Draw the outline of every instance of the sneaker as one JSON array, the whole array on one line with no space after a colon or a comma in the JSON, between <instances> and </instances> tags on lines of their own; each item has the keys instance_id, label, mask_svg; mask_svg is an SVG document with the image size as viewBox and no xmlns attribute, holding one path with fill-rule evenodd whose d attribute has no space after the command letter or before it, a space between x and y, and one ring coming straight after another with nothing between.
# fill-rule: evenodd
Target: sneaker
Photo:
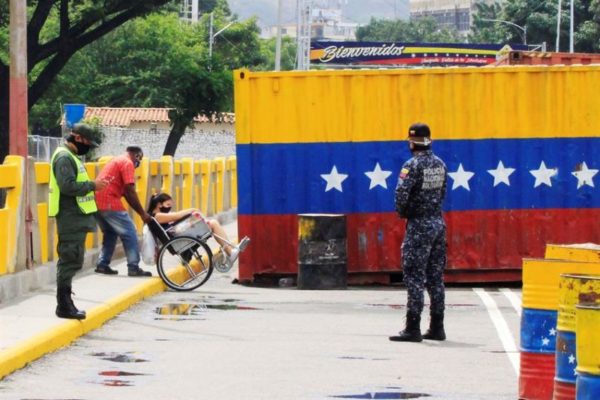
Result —
<instances>
[{"instance_id":1,"label":"sneaker","mask_svg":"<svg viewBox=\"0 0 600 400\"><path fill-rule=\"evenodd\" d=\"M240 251L244 251L244 250L248 245L250 242L250 238L249 238L246 236L241 240L237 246L237 247L239 250Z\"/></svg>"},{"instance_id":2,"label":"sneaker","mask_svg":"<svg viewBox=\"0 0 600 400\"><path fill-rule=\"evenodd\" d=\"M240 250L238 247L233 247L233 248L231 251L231 252L227 258L227 262L231 265L236 261L239 256Z\"/></svg>"},{"instance_id":3,"label":"sneaker","mask_svg":"<svg viewBox=\"0 0 600 400\"><path fill-rule=\"evenodd\" d=\"M129 270L128 272L128 276L133 277L151 277L152 275L153 274L149 271L145 271L140 268L139 268L135 270Z\"/></svg>"},{"instance_id":4,"label":"sneaker","mask_svg":"<svg viewBox=\"0 0 600 400\"><path fill-rule=\"evenodd\" d=\"M114 275L118 274L118 271L113 269L108 266L97 266L95 270L93 270L97 273L109 275Z\"/></svg>"}]
</instances>

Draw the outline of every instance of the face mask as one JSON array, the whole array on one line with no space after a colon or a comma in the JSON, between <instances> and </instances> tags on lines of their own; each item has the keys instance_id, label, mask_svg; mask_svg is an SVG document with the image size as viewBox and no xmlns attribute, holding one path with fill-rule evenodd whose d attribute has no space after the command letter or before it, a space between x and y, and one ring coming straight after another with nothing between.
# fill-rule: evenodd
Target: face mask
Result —
<instances>
[{"instance_id":1,"label":"face mask","mask_svg":"<svg viewBox=\"0 0 600 400\"><path fill-rule=\"evenodd\" d=\"M171 211L171 207L160 207L159 210L163 213L169 213Z\"/></svg>"},{"instance_id":2,"label":"face mask","mask_svg":"<svg viewBox=\"0 0 600 400\"><path fill-rule=\"evenodd\" d=\"M136 160L133 161L134 167L134 168L138 168L139 167L141 163L140 161L136 159Z\"/></svg>"},{"instance_id":3,"label":"face mask","mask_svg":"<svg viewBox=\"0 0 600 400\"><path fill-rule=\"evenodd\" d=\"M91 147L92 146L79 142L74 142L75 145L77 149L77 154L80 155L84 155L88 153L90 151Z\"/></svg>"}]
</instances>

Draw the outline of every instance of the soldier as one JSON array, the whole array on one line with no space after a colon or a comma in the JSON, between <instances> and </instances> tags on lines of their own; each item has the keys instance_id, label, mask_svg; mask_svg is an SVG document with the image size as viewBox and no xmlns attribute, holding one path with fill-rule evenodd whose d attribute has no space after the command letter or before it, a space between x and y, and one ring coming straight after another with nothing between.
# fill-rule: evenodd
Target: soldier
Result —
<instances>
[{"instance_id":1,"label":"soldier","mask_svg":"<svg viewBox=\"0 0 600 400\"><path fill-rule=\"evenodd\" d=\"M83 267L86 234L96 230L96 222L94 216L97 210L95 200L94 192L104 189L109 182L102 179L90 181L84 166L78 157L87 154L90 149L96 146L94 129L87 124L75 124L70 133L65 139L64 144L55 151L51 160L49 191L49 217L56 217L58 240L57 250L59 259L57 263L57 302L56 315L61 318L76 319L85 319L86 313L76 308L71 297L72 291L72 280L77 271Z\"/></svg>"},{"instance_id":2,"label":"soldier","mask_svg":"<svg viewBox=\"0 0 600 400\"><path fill-rule=\"evenodd\" d=\"M446 193L447 169L443 161L431 152L431 136L429 127L425 124L417 123L410 126L408 140L413 157L403 165L395 193L395 207L400 217L407 219L406 233L402 248L402 258L404 278L408 294L406 321L406 328L397 335L389 337L391 341L421 342L423 338L434 340L446 340L443 322L445 303L445 292L443 280L443 273L446 263L446 228L442 213L442 204ZM426 286L430 299L430 329L421 336L420 323L421 315L424 305L424 290Z\"/></svg>"}]
</instances>

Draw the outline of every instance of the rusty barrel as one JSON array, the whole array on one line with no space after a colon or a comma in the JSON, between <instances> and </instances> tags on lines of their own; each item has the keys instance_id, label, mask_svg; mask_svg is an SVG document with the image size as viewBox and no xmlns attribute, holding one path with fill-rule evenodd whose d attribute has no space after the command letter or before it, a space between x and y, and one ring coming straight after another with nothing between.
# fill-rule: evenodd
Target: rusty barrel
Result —
<instances>
[{"instance_id":1,"label":"rusty barrel","mask_svg":"<svg viewBox=\"0 0 600 400\"><path fill-rule=\"evenodd\" d=\"M596 297L594 303L580 304L576 306L577 359L576 400L596 400L600 399L600 298Z\"/></svg>"},{"instance_id":2,"label":"rusty barrel","mask_svg":"<svg viewBox=\"0 0 600 400\"><path fill-rule=\"evenodd\" d=\"M556 354L556 365L554 383L554 400L575 400L576 371L577 362L576 351L576 306L581 303L585 303L597 297L600 302L600 276L572 274L562 274L559 283L559 297L557 327Z\"/></svg>"},{"instance_id":3,"label":"rusty barrel","mask_svg":"<svg viewBox=\"0 0 600 400\"><path fill-rule=\"evenodd\" d=\"M300 214L298 222L299 231L298 242L298 276L297 285L298 289L345 289L347 285L347 253L346 230L346 215L334 214Z\"/></svg>"},{"instance_id":4,"label":"rusty barrel","mask_svg":"<svg viewBox=\"0 0 600 400\"><path fill-rule=\"evenodd\" d=\"M560 274L570 273L577 274L593 274L600 270L600 264L596 263L575 262L564 260L524 259L523 264L523 307L520 336L521 341L519 387L519 398L529 400L548 400L553 398L555 369L559 288Z\"/></svg>"}]
</instances>

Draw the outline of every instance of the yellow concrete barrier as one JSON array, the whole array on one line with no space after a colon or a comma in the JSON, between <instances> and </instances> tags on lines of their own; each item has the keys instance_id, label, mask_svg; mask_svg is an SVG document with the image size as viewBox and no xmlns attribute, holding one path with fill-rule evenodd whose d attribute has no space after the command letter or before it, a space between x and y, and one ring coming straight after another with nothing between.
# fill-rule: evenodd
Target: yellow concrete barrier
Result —
<instances>
[{"instance_id":1,"label":"yellow concrete barrier","mask_svg":"<svg viewBox=\"0 0 600 400\"><path fill-rule=\"evenodd\" d=\"M194 160L189 157L176 162L171 156L164 156L157 160L143 159L140 166L136 170L136 190L142 206L146 209L151 194L161 191L169 193L175 198L177 208L199 208L204 215L211 215L237 207L237 161L235 156L226 158L222 157L214 160ZM22 157L7 156L4 164L0 166L0 189L6 189L6 203L4 208L0 209L0 275L14 272L18 262L17 251L17 238L23 236L24 230L23 202L25 161ZM57 259L56 247L57 239L55 219L48 217L48 186L50 174L50 165L46 162L36 162L31 169L35 195L30 201L36 213L35 237L33 253L36 255L34 262L43 263ZM94 179L113 157L102 157L96 162L89 162L84 164L90 179ZM102 236L99 230L97 234L89 234L86 240L86 248L90 249L101 245ZM138 215L130 210L137 228L140 233L143 225Z\"/></svg>"},{"instance_id":2,"label":"yellow concrete barrier","mask_svg":"<svg viewBox=\"0 0 600 400\"><path fill-rule=\"evenodd\" d=\"M6 189L6 198L4 208L0 209L0 275L15 272L17 260L17 248L16 244L20 229L24 224L21 218L21 207L23 198L24 164L24 158L19 156L7 156L4 161L4 165L0 165L0 189Z\"/></svg>"}]
</instances>

